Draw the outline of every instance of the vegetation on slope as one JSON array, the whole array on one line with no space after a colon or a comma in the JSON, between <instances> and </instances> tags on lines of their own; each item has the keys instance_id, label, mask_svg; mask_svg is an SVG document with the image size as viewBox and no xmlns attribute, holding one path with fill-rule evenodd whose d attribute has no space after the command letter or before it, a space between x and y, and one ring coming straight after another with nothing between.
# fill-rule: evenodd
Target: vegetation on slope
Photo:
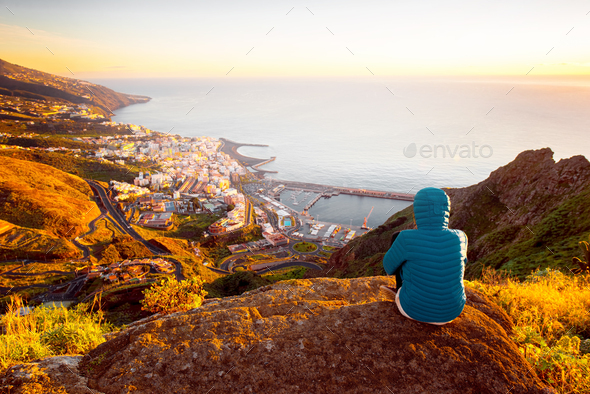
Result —
<instances>
[{"instance_id":1,"label":"vegetation on slope","mask_svg":"<svg viewBox=\"0 0 590 394\"><path fill-rule=\"evenodd\" d=\"M143 309L153 313L170 313L187 311L201 306L203 300L207 292L203 290L203 280L199 277L193 277L178 283L177 279L168 278L163 280L144 291L144 298L141 302Z\"/></svg>"},{"instance_id":2,"label":"vegetation on slope","mask_svg":"<svg viewBox=\"0 0 590 394\"><path fill-rule=\"evenodd\" d=\"M0 232L0 259L5 260L24 259L39 260L52 259L75 258L81 257L82 253L70 242L65 239L59 238L47 231L35 229L31 229L13 225L3 220L0 220L0 228L6 229Z\"/></svg>"},{"instance_id":3,"label":"vegetation on slope","mask_svg":"<svg viewBox=\"0 0 590 394\"><path fill-rule=\"evenodd\" d=\"M242 271L227 275L222 277L210 283L205 283L203 287L208 292L208 296L211 298L225 297L238 295L251 290L273 283L273 282L250 271Z\"/></svg>"},{"instance_id":4,"label":"vegetation on slope","mask_svg":"<svg viewBox=\"0 0 590 394\"><path fill-rule=\"evenodd\" d=\"M103 249L100 253L100 259L98 260L98 264L103 265L110 265L111 263L121 261L127 259L136 259L149 257L153 255L142 242L137 241L128 235L121 235L113 238L106 248Z\"/></svg>"},{"instance_id":5,"label":"vegetation on slope","mask_svg":"<svg viewBox=\"0 0 590 394\"><path fill-rule=\"evenodd\" d=\"M575 267L572 263L572 258L578 254L578 242L581 237L587 238L590 233L590 206L587 202L590 198L590 187L580 193L573 195L555 208L548 211L539 223L530 227L530 236L520 241L510 242L512 238L519 229L512 226L487 234L484 239L486 246L494 251L478 260L478 265L471 268L473 274L477 274L481 267L488 266L511 272L522 278L538 268L557 268L570 269Z\"/></svg>"},{"instance_id":6,"label":"vegetation on slope","mask_svg":"<svg viewBox=\"0 0 590 394\"><path fill-rule=\"evenodd\" d=\"M76 141L70 138L68 138L53 136L33 137L29 138L14 136L0 138L0 144L17 146L29 148L61 148L87 150L94 151L97 147L95 145L80 141Z\"/></svg>"},{"instance_id":7,"label":"vegetation on slope","mask_svg":"<svg viewBox=\"0 0 590 394\"><path fill-rule=\"evenodd\" d=\"M16 159L45 164L67 173L80 177L104 181L108 182L112 179L129 182L133 182L134 177L138 175L139 169L135 167L119 165L81 157L76 157L71 154L34 150L6 149L0 149L0 156L8 157Z\"/></svg>"},{"instance_id":8,"label":"vegetation on slope","mask_svg":"<svg viewBox=\"0 0 590 394\"><path fill-rule=\"evenodd\" d=\"M165 231L134 225L134 229L146 240L161 237L197 240L201 239L207 227L222 217L218 214L193 214L191 215L174 215L174 229Z\"/></svg>"},{"instance_id":9,"label":"vegetation on slope","mask_svg":"<svg viewBox=\"0 0 590 394\"><path fill-rule=\"evenodd\" d=\"M170 252L171 256L182 264L182 273L186 278L197 276L201 278L206 282L211 282L222 276L206 268L203 264L204 256L201 255L197 256L190 246L188 241L180 239L163 237L158 237L149 241L160 249Z\"/></svg>"},{"instance_id":10,"label":"vegetation on slope","mask_svg":"<svg viewBox=\"0 0 590 394\"><path fill-rule=\"evenodd\" d=\"M83 121L76 121L68 119L48 119L31 118L27 119L22 119L19 121L7 119L0 120L0 132L9 134L13 137L20 137L23 133L28 135L31 133L54 136L60 136L69 139L74 136L99 137L119 135L127 135L132 134L131 130L127 127L118 125L112 125L97 123L91 123ZM34 139L44 138L39 136ZM25 121L33 123L25 123Z\"/></svg>"},{"instance_id":11,"label":"vegetation on slope","mask_svg":"<svg viewBox=\"0 0 590 394\"><path fill-rule=\"evenodd\" d=\"M47 73L13 64L0 59L0 82L1 94L37 99L75 103L98 107L105 116L110 116L112 110L135 103L148 101L149 97L118 93L103 86L77 80L72 78L60 77ZM10 78L6 76L13 76L18 75L19 79Z\"/></svg>"},{"instance_id":12,"label":"vegetation on slope","mask_svg":"<svg viewBox=\"0 0 590 394\"><path fill-rule=\"evenodd\" d=\"M87 230L87 223L100 213L92 199L92 192L87 183L81 179L46 165L0 156L0 218L18 226L44 230L56 236L72 238Z\"/></svg>"},{"instance_id":13,"label":"vegetation on slope","mask_svg":"<svg viewBox=\"0 0 590 394\"><path fill-rule=\"evenodd\" d=\"M561 393L590 393L590 377L587 372L590 365L590 303L590 275L573 276L549 268L542 271L537 271L522 281L497 271L486 269L480 279L471 282L465 281L467 285L489 296L510 315L514 322L515 334L514 339L524 356L531 364L540 378Z\"/></svg>"},{"instance_id":14,"label":"vegetation on slope","mask_svg":"<svg viewBox=\"0 0 590 394\"><path fill-rule=\"evenodd\" d=\"M41 307L35 309L27 315L21 316L18 312L24 307L22 301L18 296L13 296L8 311L1 319L2 324L7 332L0 336L0 368L5 369L12 365L50 356L85 353L105 341L103 335L111 329L102 320L102 312L91 313L84 312L85 304L73 309L60 308L50 309Z\"/></svg>"}]
</instances>

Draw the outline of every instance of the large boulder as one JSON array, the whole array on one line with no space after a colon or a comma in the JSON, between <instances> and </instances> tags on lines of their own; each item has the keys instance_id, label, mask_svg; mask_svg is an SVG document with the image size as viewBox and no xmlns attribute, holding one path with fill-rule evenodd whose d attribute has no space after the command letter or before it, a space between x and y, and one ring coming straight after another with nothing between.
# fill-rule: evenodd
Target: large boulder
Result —
<instances>
[{"instance_id":1,"label":"large boulder","mask_svg":"<svg viewBox=\"0 0 590 394\"><path fill-rule=\"evenodd\" d=\"M390 276L350 279L319 278L287 281L260 288L239 296L213 300L192 311L164 316L153 316L133 324L87 354L74 369L94 392L113 393L311 393L548 393L510 338L511 322L506 314L481 294L468 289L468 304L459 318L444 326L434 326L410 320L400 315L394 303L382 300L378 291L380 285L392 285L394 281ZM2 382L10 381L10 371ZM19 392L15 385L12 392Z\"/></svg>"}]
</instances>

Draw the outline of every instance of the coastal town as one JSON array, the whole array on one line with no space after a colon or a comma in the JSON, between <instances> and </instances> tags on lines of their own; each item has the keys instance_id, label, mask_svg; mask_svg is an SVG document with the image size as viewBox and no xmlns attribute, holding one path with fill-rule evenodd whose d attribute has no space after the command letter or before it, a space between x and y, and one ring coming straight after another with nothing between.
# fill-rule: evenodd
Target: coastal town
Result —
<instances>
[{"instance_id":1,"label":"coastal town","mask_svg":"<svg viewBox=\"0 0 590 394\"><path fill-rule=\"evenodd\" d=\"M71 2L9 1L2 7L0 81L0 394L19 393L397 393L590 394L590 145L587 141L590 89L588 4L580 1L531 4L500 2L446 4L439 2L318 2L309 4L217 2Z\"/></svg>"},{"instance_id":2,"label":"coastal town","mask_svg":"<svg viewBox=\"0 0 590 394\"><path fill-rule=\"evenodd\" d=\"M113 179L104 184L104 193L98 190L98 197L119 230L149 245L143 238L145 231L159 231L164 237L167 232L173 233L180 225L208 218L210 222L201 234L192 234L193 239L231 239L232 235L247 234L258 231L259 236L246 242L223 242L220 253L225 257L221 259L208 259L198 245L190 246L190 251L204 267L218 274L227 275L243 270L251 270L260 274L299 267L320 270L330 254L369 229L345 228L340 224L319 222L307 213L296 210L281 201L281 193L290 190L298 196L308 186L264 182L260 181L255 172L223 149L226 140L209 137L185 137L160 133L138 125L118 123L106 120L96 125L126 131L121 134L94 136L79 135L70 137L72 141L94 147L94 149L65 148L17 147L22 150L62 152L66 155L74 155L102 163L129 168L143 168L130 180ZM154 280L154 275L172 275L182 279L182 270L179 261L165 256L155 256L149 259L122 259L102 264L95 262L77 268L73 282L56 287L58 294L76 297ZM311 205L325 194L306 191L304 197L310 197ZM40 135L27 129L19 138L38 139ZM13 145L2 145L1 149L15 149ZM97 189L101 189L98 183L90 183ZM35 126L25 122L26 129ZM157 255L159 249L149 246Z\"/></svg>"},{"instance_id":3,"label":"coastal town","mask_svg":"<svg viewBox=\"0 0 590 394\"><path fill-rule=\"evenodd\" d=\"M78 302L82 299L151 283L165 277L182 280L198 272L202 275L209 271L216 278L248 271L260 276L293 275L299 277L307 270L321 270L335 251L370 230L367 224L369 211L362 226L322 221L310 214L311 207L322 198L329 198L342 194L405 200L413 196L385 192L278 180L265 177L266 172L262 167L276 158L260 159L242 156L237 149L245 144L211 136L189 137L155 131L141 125L112 121L110 102L129 103L148 101L147 97L118 94L97 85L62 77L51 77L33 70L24 69L6 74L5 86L15 89L26 83L44 84L40 92L50 94L52 89L67 90L67 99L55 99L39 94L22 95L0 91L0 155L39 160L71 170L83 165L87 169L82 174L101 213L88 223L88 231L69 240L74 258L55 255L52 262L62 268L38 276L40 280L52 278L49 283L32 281L31 270L46 263L54 247L50 245L42 256L43 261L13 252L3 256L5 269L0 278L12 286L0 285L5 292L18 291L39 302ZM0 229L0 242L6 242L7 251L15 250L12 245L24 245L41 235L29 235L6 222Z\"/></svg>"}]
</instances>

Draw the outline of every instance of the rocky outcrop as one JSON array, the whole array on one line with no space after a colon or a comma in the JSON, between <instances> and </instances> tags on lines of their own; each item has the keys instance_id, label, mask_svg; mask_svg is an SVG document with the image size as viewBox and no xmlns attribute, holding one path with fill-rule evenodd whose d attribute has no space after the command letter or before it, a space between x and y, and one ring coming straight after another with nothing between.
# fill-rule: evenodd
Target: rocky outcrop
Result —
<instances>
[{"instance_id":1,"label":"rocky outcrop","mask_svg":"<svg viewBox=\"0 0 590 394\"><path fill-rule=\"evenodd\" d=\"M578 254L577 242L586 238L590 231L590 162L583 156L576 156L555 162L550 148L522 152L510 163L493 171L486 180L468 187L445 190L451 200L450 227L464 231L469 238L467 275L472 277L480 274L484 266L510 271L521 277L528 275L538 267L564 268L571 264L571 257ZM390 246L391 235L396 231L415 228L412 205L388 219L385 223L361 237L354 240L331 256L328 267L321 272L312 272L307 275L345 277L354 277L384 274L382 263L383 256Z\"/></svg>"},{"instance_id":2,"label":"rocky outcrop","mask_svg":"<svg viewBox=\"0 0 590 394\"><path fill-rule=\"evenodd\" d=\"M257 289L239 296L212 300L201 307L185 313L151 317L134 323L86 355L73 371L93 392L114 393L329 393L548 393L509 337L512 322L503 311L475 291L468 290L468 304L459 318L445 326L434 326L410 320L401 316L395 305L380 298L378 289L381 284L393 285L394 279L389 277L371 277L346 280L329 278L286 281ZM22 366L10 370L2 379L2 385L12 384L11 393L23 392ZM76 384L66 384L62 378L72 370L47 370L48 379L69 393L77 392Z\"/></svg>"},{"instance_id":3,"label":"rocky outcrop","mask_svg":"<svg viewBox=\"0 0 590 394\"><path fill-rule=\"evenodd\" d=\"M469 187L445 190L453 202L450 223L451 227L462 229L470 236L470 260L476 260L498 250L497 245L490 242L486 235L492 232L502 231L501 237L511 241L516 241L533 237L536 233L532 228L547 218L549 213L571 198L587 191L590 187L590 162L583 156L575 156L555 162L553 158L553 151L547 148L522 152L510 163L493 171L486 180ZM564 226L563 231L581 231L572 222L572 226ZM557 237L561 234L551 234Z\"/></svg>"}]
</instances>

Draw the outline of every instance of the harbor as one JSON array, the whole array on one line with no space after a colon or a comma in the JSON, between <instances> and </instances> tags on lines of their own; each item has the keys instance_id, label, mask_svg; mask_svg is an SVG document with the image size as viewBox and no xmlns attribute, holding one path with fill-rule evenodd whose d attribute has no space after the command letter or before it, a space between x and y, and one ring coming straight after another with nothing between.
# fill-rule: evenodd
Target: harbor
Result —
<instances>
[{"instance_id":1,"label":"harbor","mask_svg":"<svg viewBox=\"0 0 590 394\"><path fill-rule=\"evenodd\" d=\"M339 223L347 229L354 225L358 227L358 235L368 228L377 226L392 215L412 204L415 194L397 192L329 185L305 182L281 180L264 176L265 172L276 172L260 169L260 167L275 160L275 155L269 159L259 159L242 155L236 150L241 146L250 146L267 147L267 145L253 144L245 144L221 138L222 144L221 150L228 153L235 159L252 169L257 177L261 180L261 184L257 189L275 200L280 201L283 205L302 219L312 219L321 215L328 223Z\"/></svg>"},{"instance_id":2,"label":"harbor","mask_svg":"<svg viewBox=\"0 0 590 394\"><path fill-rule=\"evenodd\" d=\"M353 188L323 185L310 183L287 181L279 181L266 178L265 182L270 190L269 195L278 200L284 202L289 201L292 209L299 211L302 216L309 216L311 208L322 199L329 199L343 195L368 198L375 198L385 200L391 200L405 202L410 205L414 198L413 194L390 192ZM313 194L315 195L311 200L307 201L307 197ZM283 197L290 193L290 197L286 201ZM298 206L305 203L303 210ZM298 197L303 193L305 193L302 198ZM274 183L278 185L273 187Z\"/></svg>"},{"instance_id":3,"label":"harbor","mask_svg":"<svg viewBox=\"0 0 590 394\"><path fill-rule=\"evenodd\" d=\"M340 247L344 244L355 238L363 235L370 230L364 229L359 226L343 225L344 224L316 220L311 218L301 217L302 226L298 231L291 233L291 236L295 238L299 238L305 241L322 241L327 245L331 244L334 246Z\"/></svg>"},{"instance_id":4,"label":"harbor","mask_svg":"<svg viewBox=\"0 0 590 394\"><path fill-rule=\"evenodd\" d=\"M411 201L406 201L341 194L326 198L322 193L297 190L284 189L279 196L280 203L292 211L297 213L301 220L306 221L322 220L327 224L340 224L344 229L351 228L359 233L365 232L360 227L375 227L381 224L395 213L411 205Z\"/></svg>"},{"instance_id":5,"label":"harbor","mask_svg":"<svg viewBox=\"0 0 590 394\"><path fill-rule=\"evenodd\" d=\"M270 178L268 179L270 183L284 186L284 189L297 191L299 190L320 193L329 198L335 196L342 194L380 198L407 201L413 201L414 197L414 194L403 193L387 191L382 191L347 187L326 185L302 182L278 180Z\"/></svg>"}]
</instances>

